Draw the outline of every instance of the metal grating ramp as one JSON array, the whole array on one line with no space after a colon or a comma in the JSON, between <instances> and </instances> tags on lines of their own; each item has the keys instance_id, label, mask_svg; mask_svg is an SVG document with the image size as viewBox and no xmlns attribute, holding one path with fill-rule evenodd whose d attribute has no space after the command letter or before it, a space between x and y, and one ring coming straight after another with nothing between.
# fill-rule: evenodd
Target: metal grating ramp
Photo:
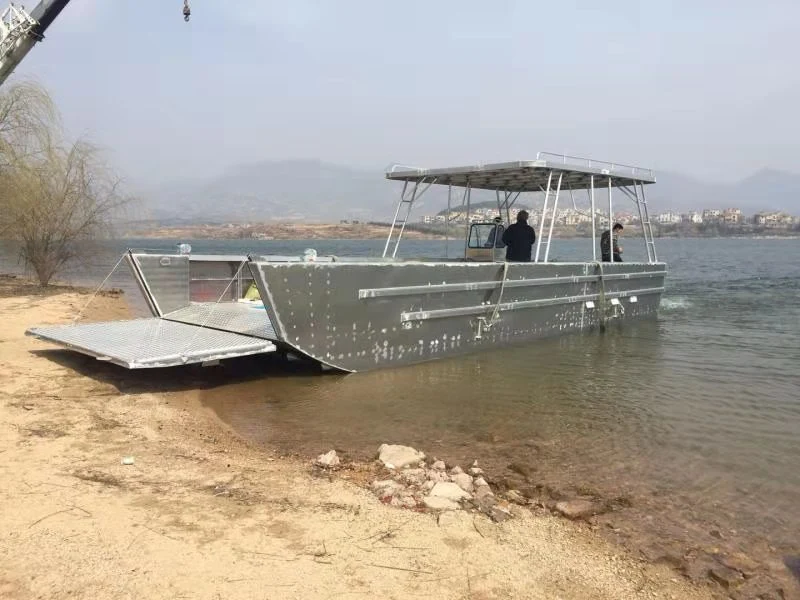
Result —
<instances>
[{"instance_id":1,"label":"metal grating ramp","mask_svg":"<svg viewBox=\"0 0 800 600\"><path fill-rule=\"evenodd\" d=\"M262 305L251 305L247 303L227 302L223 303L196 303L166 314L162 317L168 320L233 332L274 340L276 335L267 312Z\"/></svg>"},{"instance_id":2,"label":"metal grating ramp","mask_svg":"<svg viewBox=\"0 0 800 600\"><path fill-rule=\"evenodd\" d=\"M130 369L168 367L276 351L276 346L270 341L245 335L156 318L83 324L35 327L28 330L27 334Z\"/></svg>"}]
</instances>

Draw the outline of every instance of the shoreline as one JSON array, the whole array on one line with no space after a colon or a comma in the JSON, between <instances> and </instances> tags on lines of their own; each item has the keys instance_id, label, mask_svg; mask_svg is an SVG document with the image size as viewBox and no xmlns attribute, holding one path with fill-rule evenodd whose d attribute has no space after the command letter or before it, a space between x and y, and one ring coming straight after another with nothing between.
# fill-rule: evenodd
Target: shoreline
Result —
<instances>
[{"instance_id":1,"label":"shoreline","mask_svg":"<svg viewBox=\"0 0 800 600\"><path fill-rule=\"evenodd\" d=\"M285 223L277 222L247 225L233 224L224 225L214 224L203 224L176 226L159 226L129 229L121 235L120 239L169 239L249 241L328 240L385 240L390 229L390 223ZM717 232L705 236L696 232L677 231L656 232L656 239L800 239L797 231L787 230L763 231L731 231L722 236ZM427 240L447 240L443 229L411 222L403 232L404 239ZM591 239L591 232L582 231L569 227L555 227L553 234L556 239ZM464 223L455 223L451 226L449 240L463 239ZM637 239L641 237L641 231L635 227L629 227L626 238Z\"/></svg>"},{"instance_id":2,"label":"shoreline","mask_svg":"<svg viewBox=\"0 0 800 600\"><path fill-rule=\"evenodd\" d=\"M370 597L510 598L710 598L710 591L681 581L664 565L648 565L625 555L584 528L549 515L523 515L500 525L465 511L438 523L434 516L387 506L347 477L357 479L358 465L336 477L315 477L308 462L281 456L241 439L197 400L191 368L175 376L142 377L73 353L48 350L46 344L23 336L24 328L35 323L62 322L87 296L73 289L40 295L8 295L0 297L0 363L9 375L0 386L0 415L13 428L0 442L2 479L15 484L0 492L4 508L0 549L0 592L11 598L217 597L325 598L367 593ZM89 314L95 320L124 312L124 301L101 295ZM133 456L134 465L121 465L125 456Z\"/></svg>"},{"instance_id":3,"label":"shoreline","mask_svg":"<svg viewBox=\"0 0 800 600\"><path fill-rule=\"evenodd\" d=\"M722 592L721 588L690 584L668 565L640 559L602 538L590 523L569 522L544 510L517 509L512 520L498 524L475 512L457 511L437 521L434 515L385 506L364 488L377 474L375 463L351 463L334 474L313 469L310 462L243 439L201 402L200 391L216 382L195 368L149 374L130 372L71 352L47 350L48 345L22 335L28 325L65 321L85 304L90 292L76 288L54 288L43 292L15 277L0 280L0 365L9 376L0 386L0 416L17 429L0 442L4 480L16 483L1 495L9 519L2 526L0 590L13 598L52 597L115 597L235 597L324 598L332 595L367 594L373 597L509 598L711 598ZM112 293L98 295L88 313L90 320L121 318L128 314L124 299ZM124 456L133 456L134 465L119 464Z\"/></svg>"}]
</instances>

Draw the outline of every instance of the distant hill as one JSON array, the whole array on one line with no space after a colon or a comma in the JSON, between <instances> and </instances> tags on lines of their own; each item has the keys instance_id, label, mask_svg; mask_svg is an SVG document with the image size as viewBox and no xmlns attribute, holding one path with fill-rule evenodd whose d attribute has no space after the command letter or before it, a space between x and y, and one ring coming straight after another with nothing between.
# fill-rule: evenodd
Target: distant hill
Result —
<instances>
[{"instance_id":1,"label":"distant hill","mask_svg":"<svg viewBox=\"0 0 800 600\"><path fill-rule=\"evenodd\" d=\"M337 222L341 219L391 221L402 185L387 181L379 170L359 169L312 160L263 161L238 166L219 176L174 183L143 193L143 218L175 223L191 223L258 222L274 220L301 220L311 222ZM646 188L652 214L667 210L687 211L708 208L740 207L747 215L762 210L780 210L800 215L800 175L782 171L762 170L736 183L709 183L682 174L666 172L658 173L658 184ZM437 213L448 205L446 187L433 186L414 209L416 215ZM476 191L472 195L472 204L494 203L494 193ZM452 207L460 205L462 197L453 192Z\"/></svg>"},{"instance_id":2,"label":"distant hill","mask_svg":"<svg viewBox=\"0 0 800 600\"><path fill-rule=\"evenodd\" d=\"M739 207L745 214L751 214L761 211L783 211L800 216L800 174L771 170L761 170L741 180L730 183L714 183L704 182L688 176L669 172L657 173L657 184L647 188L649 202L657 212L670 209L682 212L707 208Z\"/></svg>"},{"instance_id":3,"label":"distant hill","mask_svg":"<svg viewBox=\"0 0 800 600\"><path fill-rule=\"evenodd\" d=\"M152 190L144 196L149 219L191 222L205 221L209 222L289 220L301 220L315 222L350 220L391 219L401 187L385 180L381 171L358 169L311 160L289 160L274 162L262 162L238 166L219 176L192 182L175 183Z\"/></svg>"}]
</instances>

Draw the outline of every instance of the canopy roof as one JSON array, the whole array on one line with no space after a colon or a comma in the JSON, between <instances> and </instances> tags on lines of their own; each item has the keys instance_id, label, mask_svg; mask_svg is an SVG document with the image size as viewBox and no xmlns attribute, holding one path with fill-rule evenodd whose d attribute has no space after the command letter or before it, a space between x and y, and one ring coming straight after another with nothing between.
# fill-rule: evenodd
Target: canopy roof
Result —
<instances>
[{"instance_id":1,"label":"canopy roof","mask_svg":"<svg viewBox=\"0 0 800 600\"><path fill-rule=\"evenodd\" d=\"M407 182L432 183L491 190L501 190L513 192L537 192L546 190L550 173L553 173L551 189L555 190L559 176L563 172L562 190L590 189L591 185L591 176L594 175L594 188L607 187L610 178L612 187L631 186L635 183L650 184L656 181L654 172L649 169L561 155L540 153L535 160L498 163L460 167L427 169L394 165L386 174L387 179Z\"/></svg>"}]
</instances>

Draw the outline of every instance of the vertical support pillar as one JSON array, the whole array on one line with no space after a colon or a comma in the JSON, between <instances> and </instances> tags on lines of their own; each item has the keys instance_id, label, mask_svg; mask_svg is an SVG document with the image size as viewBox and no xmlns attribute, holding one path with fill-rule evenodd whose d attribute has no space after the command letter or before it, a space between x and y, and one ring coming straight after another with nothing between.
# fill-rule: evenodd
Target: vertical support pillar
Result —
<instances>
[{"instance_id":1,"label":"vertical support pillar","mask_svg":"<svg viewBox=\"0 0 800 600\"><path fill-rule=\"evenodd\" d=\"M448 198L446 218L445 233L446 238L445 241L445 257L449 259L449 229L451 209L451 204L452 184L448 184Z\"/></svg>"},{"instance_id":2,"label":"vertical support pillar","mask_svg":"<svg viewBox=\"0 0 800 600\"><path fill-rule=\"evenodd\" d=\"M592 239L592 253L593 261L597 261L596 226L596 215L594 181L594 175L590 175L590 193L591 215Z\"/></svg>"},{"instance_id":3,"label":"vertical support pillar","mask_svg":"<svg viewBox=\"0 0 800 600\"><path fill-rule=\"evenodd\" d=\"M633 184L634 198L638 211L642 233L645 243L648 262L653 262L652 254L648 236L647 226L643 214L637 184L639 183L634 180Z\"/></svg>"},{"instance_id":4,"label":"vertical support pillar","mask_svg":"<svg viewBox=\"0 0 800 600\"><path fill-rule=\"evenodd\" d=\"M415 183L410 200L407 201L408 205L406 214L403 220L398 236L395 241L394 249L392 253L392 258L395 258L398 250L400 241L404 232L405 228L418 192L420 184L424 184L425 178Z\"/></svg>"},{"instance_id":5,"label":"vertical support pillar","mask_svg":"<svg viewBox=\"0 0 800 600\"><path fill-rule=\"evenodd\" d=\"M387 256L389 246L392 239L393 234L396 222L401 208L404 201L408 185L407 179L404 183L403 188L401 192L401 197L398 203L394 217L389 231L384 249L382 256L385 257Z\"/></svg>"},{"instance_id":6,"label":"vertical support pillar","mask_svg":"<svg viewBox=\"0 0 800 600\"><path fill-rule=\"evenodd\" d=\"M547 246L545 251L544 262L547 263L549 258L549 253L555 220L557 216L557 208L563 177L563 172L560 172L554 202L551 220L548 235Z\"/></svg>"},{"instance_id":7,"label":"vertical support pillar","mask_svg":"<svg viewBox=\"0 0 800 600\"><path fill-rule=\"evenodd\" d=\"M645 196L644 185L641 181L640 183L641 191L641 200L643 207L643 211L646 218L653 258L653 262L658 262L654 238L652 231L652 228L649 216L649 212Z\"/></svg>"},{"instance_id":8,"label":"vertical support pillar","mask_svg":"<svg viewBox=\"0 0 800 600\"><path fill-rule=\"evenodd\" d=\"M544 229L544 223L546 216L553 172L551 169L548 177L547 188L545 194L544 202L540 224L540 228L538 237L534 262L538 262Z\"/></svg>"},{"instance_id":9,"label":"vertical support pillar","mask_svg":"<svg viewBox=\"0 0 800 600\"><path fill-rule=\"evenodd\" d=\"M469 242L470 224L471 226L470 217L471 189L471 184L468 179L467 182L465 192L466 209L465 220L464 252L464 258L466 261L467 255L467 251Z\"/></svg>"},{"instance_id":10,"label":"vertical support pillar","mask_svg":"<svg viewBox=\"0 0 800 600\"><path fill-rule=\"evenodd\" d=\"M610 256L611 262L614 262L614 249L613 226L614 223L613 218L612 195L612 180L610 176L608 179L608 206L609 212L608 217L609 223L608 227L610 243Z\"/></svg>"}]
</instances>

